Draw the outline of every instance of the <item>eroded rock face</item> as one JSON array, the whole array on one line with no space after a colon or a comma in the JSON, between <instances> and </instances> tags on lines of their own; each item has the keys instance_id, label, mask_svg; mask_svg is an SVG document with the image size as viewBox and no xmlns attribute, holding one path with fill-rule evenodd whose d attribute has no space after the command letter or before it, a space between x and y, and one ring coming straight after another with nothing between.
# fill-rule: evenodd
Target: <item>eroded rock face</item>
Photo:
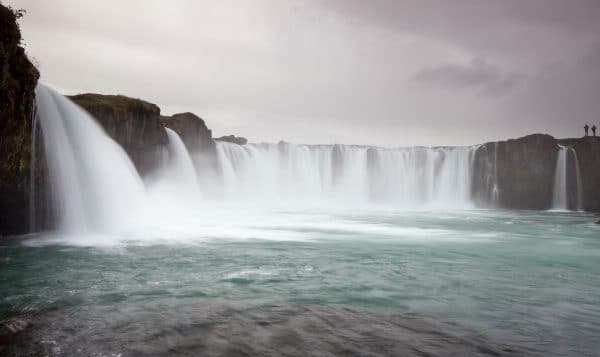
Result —
<instances>
[{"instance_id":1,"label":"eroded rock face","mask_svg":"<svg viewBox=\"0 0 600 357\"><path fill-rule=\"evenodd\" d=\"M17 22L17 16L12 10L0 4L0 158L0 235L24 233L28 230L29 170L31 151L31 139L32 115L35 99L35 87L40 74L29 60L20 44L21 36Z\"/></svg>"},{"instance_id":2,"label":"eroded rock face","mask_svg":"<svg viewBox=\"0 0 600 357\"><path fill-rule=\"evenodd\" d=\"M215 144L212 138L212 131L208 129L204 121L204 120L192 113L187 112L171 115L173 116L161 116L161 123L166 127L170 128L178 134L186 146L189 152L209 152L214 151Z\"/></svg>"},{"instance_id":3,"label":"eroded rock face","mask_svg":"<svg viewBox=\"0 0 600 357\"><path fill-rule=\"evenodd\" d=\"M87 111L98 120L108 134L122 146L132 160L140 174L145 175L160 166L168 145L168 138L165 130L160 120L160 108L154 104L120 95L81 94L68 97Z\"/></svg>"},{"instance_id":4,"label":"eroded rock face","mask_svg":"<svg viewBox=\"0 0 600 357\"><path fill-rule=\"evenodd\" d=\"M533 134L521 138L498 142L492 142L481 145L475 155L473 165L473 197L477 204L486 206L491 205L507 208L524 209L551 209L553 194L555 169L559 147L556 139L549 135L541 134Z\"/></svg>"},{"instance_id":5,"label":"eroded rock face","mask_svg":"<svg viewBox=\"0 0 600 357\"><path fill-rule=\"evenodd\" d=\"M244 145L247 144L248 140L246 138L242 137L237 137L233 135L226 135L228 136L223 136L219 138L217 138L214 140L232 143L240 145Z\"/></svg>"},{"instance_id":6,"label":"eroded rock face","mask_svg":"<svg viewBox=\"0 0 600 357\"><path fill-rule=\"evenodd\" d=\"M582 190L582 209L589 211L600 211L600 137L583 137L571 143L576 153L580 170Z\"/></svg>"}]
</instances>

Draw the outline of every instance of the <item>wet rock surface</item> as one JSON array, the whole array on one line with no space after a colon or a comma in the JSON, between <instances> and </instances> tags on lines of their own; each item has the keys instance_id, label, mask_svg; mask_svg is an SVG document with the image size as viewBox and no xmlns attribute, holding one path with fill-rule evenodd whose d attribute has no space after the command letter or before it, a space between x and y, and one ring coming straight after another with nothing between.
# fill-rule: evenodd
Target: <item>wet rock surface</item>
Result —
<instances>
[{"instance_id":1,"label":"wet rock surface","mask_svg":"<svg viewBox=\"0 0 600 357\"><path fill-rule=\"evenodd\" d=\"M16 337L16 336L31 326L27 321L18 319L8 319L10 320L0 321L0 346L12 343Z\"/></svg>"},{"instance_id":2,"label":"wet rock surface","mask_svg":"<svg viewBox=\"0 0 600 357\"><path fill-rule=\"evenodd\" d=\"M35 99L35 87L40 74L28 58L21 44L21 34L17 22L18 13L0 4L0 157L0 235L7 234L17 234L26 232L28 228L29 171L31 148L32 117Z\"/></svg>"},{"instance_id":3,"label":"wet rock surface","mask_svg":"<svg viewBox=\"0 0 600 357\"><path fill-rule=\"evenodd\" d=\"M541 134L535 134L520 138L504 141L487 143L480 146L475 155L473 165L473 183L472 188L475 201L482 205L496 205L503 208L524 209L549 209L552 204L554 179L557 157L559 148L556 139L549 135ZM495 199L494 189L498 193Z\"/></svg>"},{"instance_id":4,"label":"wet rock surface","mask_svg":"<svg viewBox=\"0 0 600 357\"><path fill-rule=\"evenodd\" d=\"M564 144L573 147L577 155L580 170L582 189L582 209L589 211L600 211L600 137L593 137L589 136L584 138L565 140Z\"/></svg>"},{"instance_id":5,"label":"wet rock surface","mask_svg":"<svg viewBox=\"0 0 600 357\"><path fill-rule=\"evenodd\" d=\"M5 351L8 355L180 355L225 356L384 356L388 355L401 356L429 355L444 356L506 356L527 355L536 351L516 348L491 342L484 336L454 324L447 324L406 313L374 313L355 310L343 305L295 305L245 308L219 302L205 302L192 305L182 305L161 311L142 310L131 311L127 314L111 314L110 325L98 325L91 315L89 319L65 321L70 311L57 311L37 317L41 322L25 336L9 346Z\"/></svg>"}]
</instances>

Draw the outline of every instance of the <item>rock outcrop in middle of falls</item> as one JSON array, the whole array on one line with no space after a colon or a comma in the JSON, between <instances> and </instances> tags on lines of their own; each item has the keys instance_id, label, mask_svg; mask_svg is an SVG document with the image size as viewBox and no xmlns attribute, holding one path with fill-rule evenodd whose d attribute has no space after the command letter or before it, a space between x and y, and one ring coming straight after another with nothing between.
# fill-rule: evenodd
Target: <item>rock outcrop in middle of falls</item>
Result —
<instances>
[{"instance_id":1,"label":"rock outcrop in middle of falls","mask_svg":"<svg viewBox=\"0 0 600 357\"><path fill-rule=\"evenodd\" d=\"M173 116L161 116L161 123L166 127L170 128L178 134L186 146L189 152L207 152L214 151L215 144L212 138L212 131L208 129L203 119L192 113L188 112L171 115Z\"/></svg>"},{"instance_id":2,"label":"rock outcrop in middle of falls","mask_svg":"<svg viewBox=\"0 0 600 357\"><path fill-rule=\"evenodd\" d=\"M215 139L216 141L220 141L232 143L240 145L245 145L249 142L248 141L247 139L243 137L239 137L232 135L226 135L228 136L223 136Z\"/></svg>"}]
</instances>

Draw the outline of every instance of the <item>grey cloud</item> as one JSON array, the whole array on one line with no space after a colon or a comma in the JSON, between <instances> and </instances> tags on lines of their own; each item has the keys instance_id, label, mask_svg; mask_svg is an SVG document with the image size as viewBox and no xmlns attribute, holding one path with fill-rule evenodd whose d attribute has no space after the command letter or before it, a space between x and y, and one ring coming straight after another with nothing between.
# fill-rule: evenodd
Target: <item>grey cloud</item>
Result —
<instances>
[{"instance_id":1,"label":"grey cloud","mask_svg":"<svg viewBox=\"0 0 600 357\"><path fill-rule=\"evenodd\" d=\"M569 131L576 127L576 135L580 133L584 123L595 123L600 127L600 102L599 98L600 88L600 42L584 54L571 60L561 62L546 66L527 82L527 86L521 91L520 95L515 97L511 103L510 109L514 115L518 114L525 115L532 121L543 123L546 127L557 128L559 132Z\"/></svg>"},{"instance_id":2,"label":"grey cloud","mask_svg":"<svg viewBox=\"0 0 600 357\"><path fill-rule=\"evenodd\" d=\"M524 82L526 75L515 72L506 72L496 67L481 59L474 59L468 65L448 64L440 65L436 67L423 69L414 74L411 79L416 82L427 84L439 85L452 88L465 88L470 89L474 88L484 95L495 96L500 96L508 93L519 86Z\"/></svg>"},{"instance_id":3,"label":"grey cloud","mask_svg":"<svg viewBox=\"0 0 600 357\"><path fill-rule=\"evenodd\" d=\"M503 1L481 0L311 0L296 1L266 0L196 0L150 1L145 0L86 2L78 0L6 0L2 2L29 10L21 22L28 53L38 61L44 82L69 92L119 93L154 101L166 111L194 111L205 119L216 135L240 134L254 141L286 141L309 143L347 143L385 145L463 145L516 136L543 129L556 136L577 135L582 121L599 116L597 95L600 91L598 55L594 55L600 31L600 0L507 0Z\"/></svg>"}]
</instances>

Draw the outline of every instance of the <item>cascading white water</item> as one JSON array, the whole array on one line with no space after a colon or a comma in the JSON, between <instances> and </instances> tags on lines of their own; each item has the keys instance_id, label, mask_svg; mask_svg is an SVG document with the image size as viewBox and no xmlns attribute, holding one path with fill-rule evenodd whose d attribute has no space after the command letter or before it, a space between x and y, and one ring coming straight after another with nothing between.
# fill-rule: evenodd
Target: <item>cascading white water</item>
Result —
<instances>
[{"instance_id":1,"label":"cascading white water","mask_svg":"<svg viewBox=\"0 0 600 357\"><path fill-rule=\"evenodd\" d=\"M556 210L567 210L568 208L567 176L567 160L568 148L563 146L559 146L559 150L555 172L554 183L552 207Z\"/></svg>"},{"instance_id":2,"label":"cascading white water","mask_svg":"<svg viewBox=\"0 0 600 357\"><path fill-rule=\"evenodd\" d=\"M193 158L201 157L203 153L189 153L181 139L174 131L167 129L169 141L168 159L160 170L142 180L122 148L108 136L89 114L56 92L40 84L36 91L39 120L52 187L54 208L59 218L58 227L64 231L117 233L127 235L170 234L169 228L185 234L191 234L207 227L204 220L212 208L211 203L230 203L266 207L292 207L296 209L326 205L339 207L354 206L362 207L371 203L403 207L429 206L464 207L471 204L472 160L477 147L438 148L409 148L389 149L359 146L337 145L255 144L240 145L223 142L216 143L217 167L202 167Z\"/></svg>"},{"instance_id":3,"label":"cascading white water","mask_svg":"<svg viewBox=\"0 0 600 357\"><path fill-rule=\"evenodd\" d=\"M577 152L573 149L571 149L573 153L575 166L576 181L577 187L577 210L581 210L580 211L584 209L583 197L582 188L582 184L580 171L579 162L577 155Z\"/></svg>"},{"instance_id":4,"label":"cascading white water","mask_svg":"<svg viewBox=\"0 0 600 357\"><path fill-rule=\"evenodd\" d=\"M32 111L31 131L31 143L29 177L29 231L32 232L36 230L36 220L37 216L36 203L36 174L37 152L37 137L38 129L37 131L38 124L36 108L35 106Z\"/></svg>"},{"instance_id":5,"label":"cascading white water","mask_svg":"<svg viewBox=\"0 0 600 357\"><path fill-rule=\"evenodd\" d=\"M355 203L362 204L370 202L390 203L405 206L423 205L458 206L469 206L471 201L471 166L475 149L470 147L446 148L418 148L396 149L335 145L256 144L240 145L218 142L217 151L222 173L225 197L236 199L305 202Z\"/></svg>"},{"instance_id":6,"label":"cascading white water","mask_svg":"<svg viewBox=\"0 0 600 357\"><path fill-rule=\"evenodd\" d=\"M578 161L576 152L573 148L559 145L559 150L555 172L553 194L552 208L555 210L567 210L570 208L569 199L569 187L568 183L569 173L569 158L571 155L574 159L576 195L577 193L576 200L574 207L578 210L582 209L583 202L582 199L582 193L581 180Z\"/></svg>"},{"instance_id":7,"label":"cascading white water","mask_svg":"<svg viewBox=\"0 0 600 357\"><path fill-rule=\"evenodd\" d=\"M117 227L132 213L144 197L144 186L135 168L127 155L119 145L105 134L103 130L90 115L58 93L39 83L36 90L37 111L42 132L53 195L53 203L59 219L59 229L67 231L78 231L101 230L108 226Z\"/></svg>"},{"instance_id":8,"label":"cascading white water","mask_svg":"<svg viewBox=\"0 0 600 357\"><path fill-rule=\"evenodd\" d=\"M165 128L166 130L169 141L169 159L165 174L169 176L169 183L172 187L176 187L183 195L199 195L199 189L198 180L193 162L183 142L177 133L169 128Z\"/></svg>"},{"instance_id":9,"label":"cascading white water","mask_svg":"<svg viewBox=\"0 0 600 357\"><path fill-rule=\"evenodd\" d=\"M494 142L494 152L493 175L493 180L491 196L491 200L493 205L498 205L499 199L500 194L498 186L498 142Z\"/></svg>"}]
</instances>

